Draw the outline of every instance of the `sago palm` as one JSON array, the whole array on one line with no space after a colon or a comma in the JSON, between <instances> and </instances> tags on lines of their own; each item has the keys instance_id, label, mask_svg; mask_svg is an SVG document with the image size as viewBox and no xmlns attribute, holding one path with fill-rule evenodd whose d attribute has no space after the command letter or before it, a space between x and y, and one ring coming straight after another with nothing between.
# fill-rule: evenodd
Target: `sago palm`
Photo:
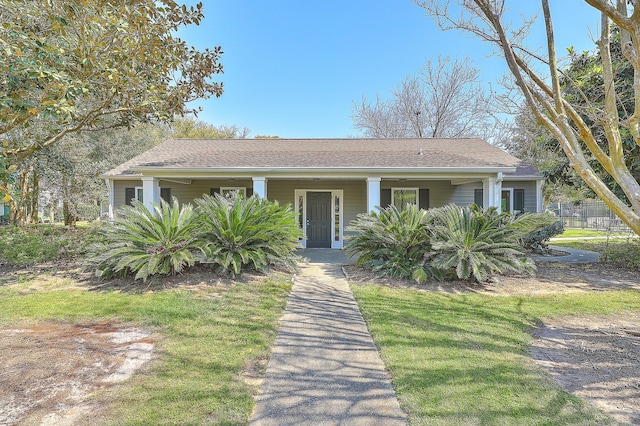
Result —
<instances>
[{"instance_id":1,"label":"sago palm","mask_svg":"<svg viewBox=\"0 0 640 426\"><path fill-rule=\"evenodd\" d=\"M295 212L288 206L281 206L277 203L256 197L245 198L240 195L228 198L217 194L213 196L206 195L196 202L204 224L204 252L211 262L219 266L220 271L236 277L246 268L260 271L272 266L292 269L297 266L297 257L295 253L301 233L296 218Z\"/></svg>"},{"instance_id":2,"label":"sago palm","mask_svg":"<svg viewBox=\"0 0 640 426\"><path fill-rule=\"evenodd\" d=\"M431 248L427 227L429 222L429 216L425 210L420 210L414 205L410 205L402 212L392 205L376 213L360 214L347 229L356 233L354 236L350 237L346 252L349 256L358 256L357 264L371 269L382 275L388 275L420 281L431 278L438 278L439 274L429 266L427 261Z\"/></svg>"},{"instance_id":3,"label":"sago palm","mask_svg":"<svg viewBox=\"0 0 640 426\"><path fill-rule=\"evenodd\" d=\"M439 269L454 270L458 278L467 280L484 281L492 275L497 273L524 272L532 274L535 270L535 263L524 256L524 250L519 243L524 223L529 218L524 218L521 223L514 224L512 219L493 210L483 211L469 207L459 207L455 205L449 205L429 211L433 221L429 228L434 254L431 265Z\"/></svg>"},{"instance_id":4,"label":"sago palm","mask_svg":"<svg viewBox=\"0 0 640 426\"><path fill-rule=\"evenodd\" d=\"M147 279L150 275L161 274L173 274L181 272L185 266L191 266L196 262L197 258L194 252L198 250L198 216L191 205L180 206L174 197L172 206L164 201L153 205L153 211L149 211L141 202L134 201L132 205L123 207L115 220L104 228L104 243L94 247L96 254L93 261L98 267L98 276L104 276L120 273L135 273L135 279Z\"/></svg>"}]
</instances>

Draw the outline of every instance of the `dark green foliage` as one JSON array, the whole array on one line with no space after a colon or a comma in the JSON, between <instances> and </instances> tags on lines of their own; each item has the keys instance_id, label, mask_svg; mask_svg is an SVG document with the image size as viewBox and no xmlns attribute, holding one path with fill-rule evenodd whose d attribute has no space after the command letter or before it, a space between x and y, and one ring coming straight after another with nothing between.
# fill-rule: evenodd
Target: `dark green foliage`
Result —
<instances>
[{"instance_id":1,"label":"dark green foliage","mask_svg":"<svg viewBox=\"0 0 640 426\"><path fill-rule=\"evenodd\" d=\"M532 252L540 254L544 254L549 251L547 243L551 238L564 232L564 227L562 221L556 219L554 223L544 226L526 234L522 239L522 244L525 249Z\"/></svg>"},{"instance_id":2,"label":"dark green foliage","mask_svg":"<svg viewBox=\"0 0 640 426\"><path fill-rule=\"evenodd\" d=\"M409 205L406 210L400 211L392 205L375 213L358 215L357 219L347 229L358 233L350 239L345 252L350 256L359 255L357 264L373 270L381 275L386 275L419 281L440 277L439 272L430 267L428 262L431 249L428 230L429 216L425 210L420 210L414 205Z\"/></svg>"},{"instance_id":3,"label":"dark green foliage","mask_svg":"<svg viewBox=\"0 0 640 426\"><path fill-rule=\"evenodd\" d=\"M235 277L245 269L264 271L270 267L283 268L291 270L296 269L298 257L294 254L302 234L297 222L295 213L288 205L282 206L275 202L253 196L246 198L239 195L227 198L216 193L215 197L207 195L196 201L203 223L203 249L208 259L216 265L219 271Z\"/></svg>"},{"instance_id":4,"label":"dark green foliage","mask_svg":"<svg viewBox=\"0 0 640 426\"><path fill-rule=\"evenodd\" d=\"M636 239L627 242L600 244L599 246L599 250L601 254L601 261L608 264L618 267L631 269L640 271L640 242Z\"/></svg>"},{"instance_id":5,"label":"dark green foliage","mask_svg":"<svg viewBox=\"0 0 640 426\"><path fill-rule=\"evenodd\" d=\"M466 280L484 281L493 274L508 273L534 273L535 264L524 256L524 250L520 243L524 236L540 228L555 222L556 218L547 214L524 214L517 217L508 213L499 214L495 208L484 210L474 205L464 208L453 205L421 211L413 204L404 211L398 211L393 205L383 209L377 214L360 214L348 229L358 233L352 237L346 251L349 256L359 256L357 264L373 270L380 274L420 281L431 279L440 279L450 274Z\"/></svg>"},{"instance_id":6,"label":"dark green foliage","mask_svg":"<svg viewBox=\"0 0 640 426\"><path fill-rule=\"evenodd\" d=\"M11 226L0 226L0 263L6 263L18 266L24 266L74 257L82 254L87 239L94 233L93 228L83 229L69 228L51 225L32 225L23 227Z\"/></svg>"},{"instance_id":7,"label":"dark green foliage","mask_svg":"<svg viewBox=\"0 0 640 426\"><path fill-rule=\"evenodd\" d=\"M104 241L93 246L95 255L91 262L97 266L97 275L107 277L120 273L135 273L135 279L143 279L156 274L167 275L181 272L185 266L192 266L197 260L195 252L199 247L199 227L198 216L191 205L180 206L174 197L172 206L163 201L151 212L140 202L134 201L132 206L123 206L113 223L106 225L103 229Z\"/></svg>"},{"instance_id":8,"label":"dark green foliage","mask_svg":"<svg viewBox=\"0 0 640 426\"><path fill-rule=\"evenodd\" d=\"M524 256L524 249L518 244L523 230L528 228L527 224L535 220L526 214L516 218L508 214L499 214L494 208L483 211L475 205L470 207L460 207L453 204L430 210L433 222L429 228L434 255L431 266L445 270L454 270L458 278L467 280L484 281L493 274L500 273L522 272L533 273L536 264Z\"/></svg>"}]
</instances>

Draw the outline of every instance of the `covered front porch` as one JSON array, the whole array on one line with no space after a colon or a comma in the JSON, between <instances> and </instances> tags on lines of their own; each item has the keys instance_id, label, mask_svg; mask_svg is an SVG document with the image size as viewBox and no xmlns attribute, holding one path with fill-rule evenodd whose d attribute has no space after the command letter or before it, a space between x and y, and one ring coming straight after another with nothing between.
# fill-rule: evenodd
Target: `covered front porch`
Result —
<instances>
[{"instance_id":1,"label":"covered front porch","mask_svg":"<svg viewBox=\"0 0 640 426\"><path fill-rule=\"evenodd\" d=\"M335 176L314 177L302 175L296 176L268 175L247 177L239 174L231 176L192 175L188 176L144 176L133 179L106 179L110 192L110 216L113 216L118 207L130 203L131 199L141 200L148 208L162 199L169 201L174 197L181 203L189 203L205 194L228 194L235 192L248 196L254 195L284 204L290 204L297 213L299 224L305 237L300 242L301 248L343 248L349 232L345 229L359 214L377 210L380 206L395 205L400 209L410 202L422 208L437 207L452 203L463 205L482 202L483 206L502 207L503 185L502 172L488 174L415 175ZM535 190L535 183L532 183L531 189Z\"/></svg>"}]
</instances>

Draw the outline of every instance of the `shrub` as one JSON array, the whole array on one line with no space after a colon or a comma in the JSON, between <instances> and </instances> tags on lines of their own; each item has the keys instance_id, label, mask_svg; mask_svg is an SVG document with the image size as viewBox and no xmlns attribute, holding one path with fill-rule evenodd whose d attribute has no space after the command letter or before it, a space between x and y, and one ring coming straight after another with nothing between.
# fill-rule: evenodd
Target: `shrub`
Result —
<instances>
[{"instance_id":1,"label":"shrub","mask_svg":"<svg viewBox=\"0 0 640 426\"><path fill-rule=\"evenodd\" d=\"M626 268L636 270L640 270L640 242L637 240L633 240L628 242L620 242L603 244L599 244L602 262L618 267Z\"/></svg>"},{"instance_id":2,"label":"shrub","mask_svg":"<svg viewBox=\"0 0 640 426\"><path fill-rule=\"evenodd\" d=\"M108 277L120 273L124 274L135 273L135 279L146 280L149 276L158 274L167 275L181 272L185 266L192 266L197 260L195 252L199 247L198 216L190 204L180 207L175 197L171 206L163 200L158 204L153 204L153 211L149 211L141 202L135 200L132 206L125 206L121 208L116 219L102 229L104 241L93 246L95 256L91 262L97 266L97 276Z\"/></svg>"},{"instance_id":3,"label":"shrub","mask_svg":"<svg viewBox=\"0 0 640 426\"><path fill-rule=\"evenodd\" d=\"M548 252L548 243L551 238L564 232L564 228L563 223L556 218L550 215L546 215L553 219L553 223L539 227L523 236L522 240L522 244L525 249L532 252L540 254L544 254Z\"/></svg>"},{"instance_id":4,"label":"shrub","mask_svg":"<svg viewBox=\"0 0 640 426\"><path fill-rule=\"evenodd\" d=\"M419 282L432 278L440 278L440 273L429 266L428 261L431 245L427 228L429 224L429 216L425 210L420 210L414 205L409 205L405 211L399 211L394 205L381 209L379 213L360 214L346 230L358 232L350 238L345 252L350 256L358 256L357 265L368 268L380 274L407 279L414 279Z\"/></svg>"},{"instance_id":5,"label":"shrub","mask_svg":"<svg viewBox=\"0 0 640 426\"><path fill-rule=\"evenodd\" d=\"M48 224L46 225L31 225L20 227L10 225L0 227L0 262L4 262L18 266L24 266L74 257L82 253L85 239L93 233L93 228L84 229L68 228Z\"/></svg>"},{"instance_id":6,"label":"shrub","mask_svg":"<svg viewBox=\"0 0 640 426\"><path fill-rule=\"evenodd\" d=\"M277 203L254 196L249 198L238 195L228 198L217 194L213 196L206 195L196 202L204 224L203 247L205 254L218 268L219 272L228 274L234 277L240 274L246 268L262 271L272 267L294 270L297 266L298 258L295 253L302 234L297 222L295 213L289 205L281 206Z\"/></svg>"},{"instance_id":7,"label":"shrub","mask_svg":"<svg viewBox=\"0 0 640 426\"><path fill-rule=\"evenodd\" d=\"M524 257L524 250L518 243L525 229L529 229L528 223L535 222L535 218L526 215L516 218L508 214L499 214L494 208L483 211L476 206L459 207L452 204L430 210L433 222L429 228L433 252L432 266L446 270L454 270L458 278L467 280L484 281L495 273L526 272L532 274L536 267L532 260Z\"/></svg>"}]
</instances>

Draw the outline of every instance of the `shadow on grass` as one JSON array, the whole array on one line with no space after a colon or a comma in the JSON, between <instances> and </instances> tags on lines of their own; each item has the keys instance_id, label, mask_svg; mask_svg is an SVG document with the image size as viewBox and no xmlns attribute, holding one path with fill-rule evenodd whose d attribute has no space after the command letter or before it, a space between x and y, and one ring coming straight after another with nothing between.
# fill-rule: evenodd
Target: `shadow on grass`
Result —
<instances>
[{"instance_id":1,"label":"shadow on grass","mask_svg":"<svg viewBox=\"0 0 640 426\"><path fill-rule=\"evenodd\" d=\"M572 425L595 424L613 424L612 420L585 402L553 385L529 359L527 349L530 338L529 332L536 323L535 315L523 311L522 298L493 297L474 295L454 295L391 289L371 286L353 288L363 313L383 358L393 377L393 383L403 407L409 413L412 424L563 424Z\"/></svg>"}]
</instances>

